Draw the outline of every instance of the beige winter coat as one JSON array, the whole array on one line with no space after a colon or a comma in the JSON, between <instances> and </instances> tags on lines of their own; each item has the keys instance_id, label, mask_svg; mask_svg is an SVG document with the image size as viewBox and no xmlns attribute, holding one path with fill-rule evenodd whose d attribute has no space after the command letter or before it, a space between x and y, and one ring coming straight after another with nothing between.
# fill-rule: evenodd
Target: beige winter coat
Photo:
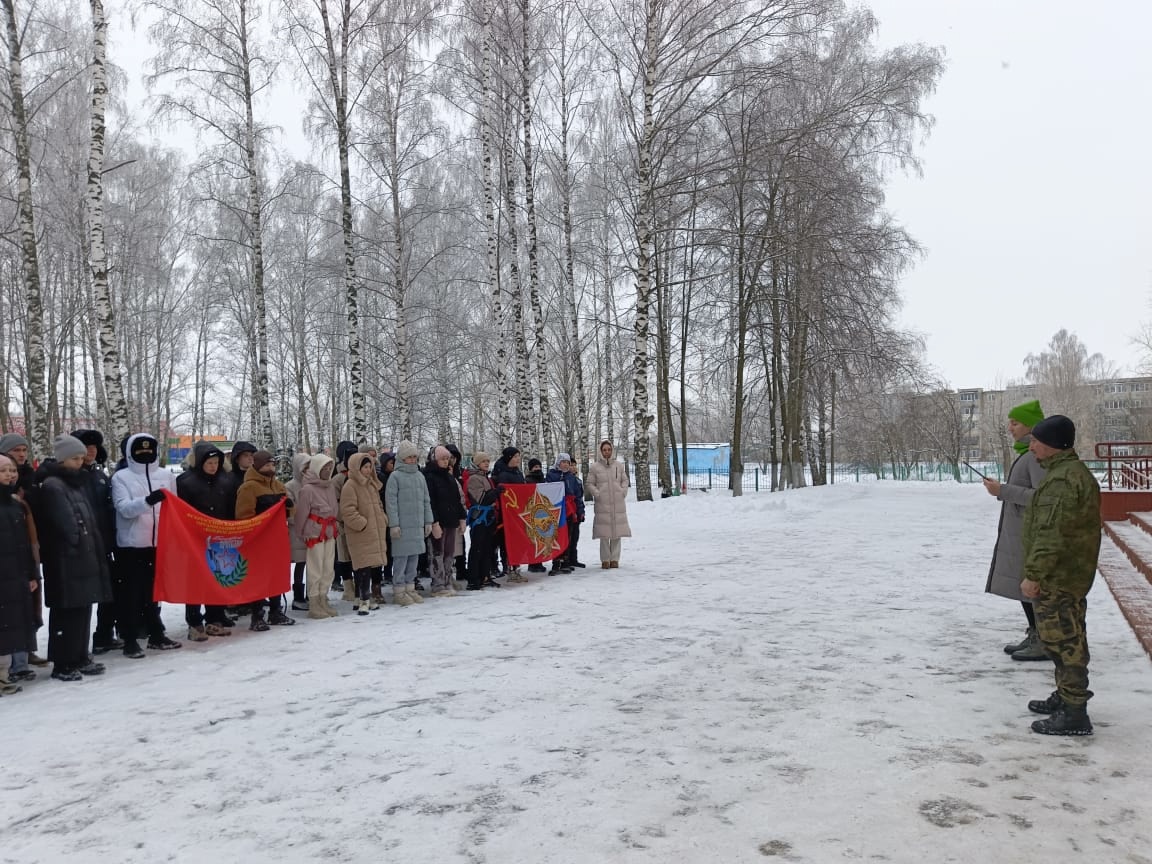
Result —
<instances>
[{"instance_id":1,"label":"beige winter coat","mask_svg":"<svg viewBox=\"0 0 1152 864\"><path fill-rule=\"evenodd\" d=\"M598 456L590 466L586 481L587 491L594 497L593 539L610 538L632 537L626 511L626 498L630 483L624 464L616 460L608 461Z\"/></svg>"},{"instance_id":2,"label":"beige winter coat","mask_svg":"<svg viewBox=\"0 0 1152 864\"><path fill-rule=\"evenodd\" d=\"M382 485L374 471L368 478L360 472L364 462L372 463L371 457L367 454L357 453L349 458L349 471L340 495L340 515L344 525L344 534L354 570L370 567L380 567L387 563L387 542L388 520L383 508L380 496Z\"/></svg>"},{"instance_id":3,"label":"beige winter coat","mask_svg":"<svg viewBox=\"0 0 1152 864\"><path fill-rule=\"evenodd\" d=\"M312 458L310 454L302 453L293 456L291 462L293 470L293 479L284 485L290 498L294 505L303 483L304 474ZM291 552L291 560L295 563L306 561L307 548L303 539L293 530L290 534Z\"/></svg>"}]
</instances>

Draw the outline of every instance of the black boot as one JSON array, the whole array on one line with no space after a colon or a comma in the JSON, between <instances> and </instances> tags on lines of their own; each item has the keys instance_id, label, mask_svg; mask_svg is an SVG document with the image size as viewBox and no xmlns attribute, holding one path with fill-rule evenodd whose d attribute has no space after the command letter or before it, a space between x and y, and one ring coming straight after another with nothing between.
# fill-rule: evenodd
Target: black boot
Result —
<instances>
[{"instance_id":1,"label":"black boot","mask_svg":"<svg viewBox=\"0 0 1152 864\"><path fill-rule=\"evenodd\" d=\"M1050 696L1043 700L1033 700L1028 703L1028 710L1040 714L1052 714L1060 710L1064 705L1063 699L1059 695L1058 691L1053 691Z\"/></svg>"},{"instance_id":2,"label":"black boot","mask_svg":"<svg viewBox=\"0 0 1152 864\"><path fill-rule=\"evenodd\" d=\"M1093 728L1084 706L1073 706L1065 704L1046 719L1034 721L1031 729L1039 734L1065 736L1089 736L1093 734Z\"/></svg>"}]
</instances>

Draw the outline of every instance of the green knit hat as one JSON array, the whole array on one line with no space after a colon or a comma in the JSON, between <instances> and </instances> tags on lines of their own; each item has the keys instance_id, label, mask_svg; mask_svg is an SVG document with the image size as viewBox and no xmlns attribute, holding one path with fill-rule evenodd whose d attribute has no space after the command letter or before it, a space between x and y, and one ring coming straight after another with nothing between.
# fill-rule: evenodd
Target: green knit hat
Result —
<instances>
[{"instance_id":1,"label":"green knit hat","mask_svg":"<svg viewBox=\"0 0 1152 864\"><path fill-rule=\"evenodd\" d=\"M1021 404L1011 409L1008 414L1009 418L1015 420L1025 426L1031 428L1044 419L1044 414L1039 402L1035 399Z\"/></svg>"}]
</instances>

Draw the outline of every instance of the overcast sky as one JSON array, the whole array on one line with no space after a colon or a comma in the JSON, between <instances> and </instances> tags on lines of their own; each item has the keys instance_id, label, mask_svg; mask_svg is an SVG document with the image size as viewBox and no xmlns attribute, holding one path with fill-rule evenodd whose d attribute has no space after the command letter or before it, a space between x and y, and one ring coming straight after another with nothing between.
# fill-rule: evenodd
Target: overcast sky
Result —
<instances>
[{"instance_id":1,"label":"overcast sky","mask_svg":"<svg viewBox=\"0 0 1152 864\"><path fill-rule=\"evenodd\" d=\"M1142 360L1131 340L1142 321L1152 319L1152 94L1151 0L1103 0L1092 5L1066 0L868 0L880 22L880 45L920 42L945 48L948 68L927 107L937 123L922 149L923 177L893 177L888 204L925 249L925 257L905 279L901 324L925 336L928 359L955 387L993 387L1023 376L1025 355L1043 350L1057 329L1074 330L1091 352L1100 352L1129 374ZM112 52L132 78L132 102L144 95L138 76L149 51L143 31L131 36L124 18L114 22ZM303 149L299 120L288 110L280 119L289 149Z\"/></svg>"},{"instance_id":2,"label":"overcast sky","mask_svg":"<svg viewBox=\"0 0 1152 864\"><path fill-rule=\"evenodd\" d=\"M1133 370L1141 359L1130 339L1142 321L1152 318L1152 83L1152 3L1136 0L1084 3L1065 0L869 0L881 24L880 43L921 42L945 48L948 68L927 107L938 121L923 149L923 178L895 178L889 196L889 205L926 249L926 257L904 281L903 323L925 335L929 360L956 386L989 386L1023 375L1023 357L1042 348L1060 327L1076 332L1091 352L1100 352L1125 370Z\"/></svg>"}]
</instances>

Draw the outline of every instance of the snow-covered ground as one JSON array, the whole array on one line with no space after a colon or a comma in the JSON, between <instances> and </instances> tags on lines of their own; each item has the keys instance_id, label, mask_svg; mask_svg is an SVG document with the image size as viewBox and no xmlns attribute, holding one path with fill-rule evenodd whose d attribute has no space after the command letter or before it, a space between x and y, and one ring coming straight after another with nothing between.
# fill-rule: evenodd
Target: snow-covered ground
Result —
<instances>
[{"instance_id":1,"label":"snow-covered ground","mask_svg":"<svg viewBox=\"0 0 1152 864\"><path fill-rule=\"evenodd\" d=\"M15 862L491 862L651 862L864 861L1023 864L1037 861L1152 862L1152 670L1100 579L1090 598L1094 739L1048 738L1031 733L1025 702L1052 690L1050 665L1014 663L1000 649L1023 634L1020 607L982 592L999 506L978 487L943 484L863 484L734 499L701 493L629 509L636 538L625 543L621 570L601 571L590 529L581 548L589 569L494 591L253 634L246 632L135 661L111 656L107 676L70 685L41 679L2 703L0 860ZM182 608L165 607L173 635L182 635Z\"/></svg>"}]
</instances>

